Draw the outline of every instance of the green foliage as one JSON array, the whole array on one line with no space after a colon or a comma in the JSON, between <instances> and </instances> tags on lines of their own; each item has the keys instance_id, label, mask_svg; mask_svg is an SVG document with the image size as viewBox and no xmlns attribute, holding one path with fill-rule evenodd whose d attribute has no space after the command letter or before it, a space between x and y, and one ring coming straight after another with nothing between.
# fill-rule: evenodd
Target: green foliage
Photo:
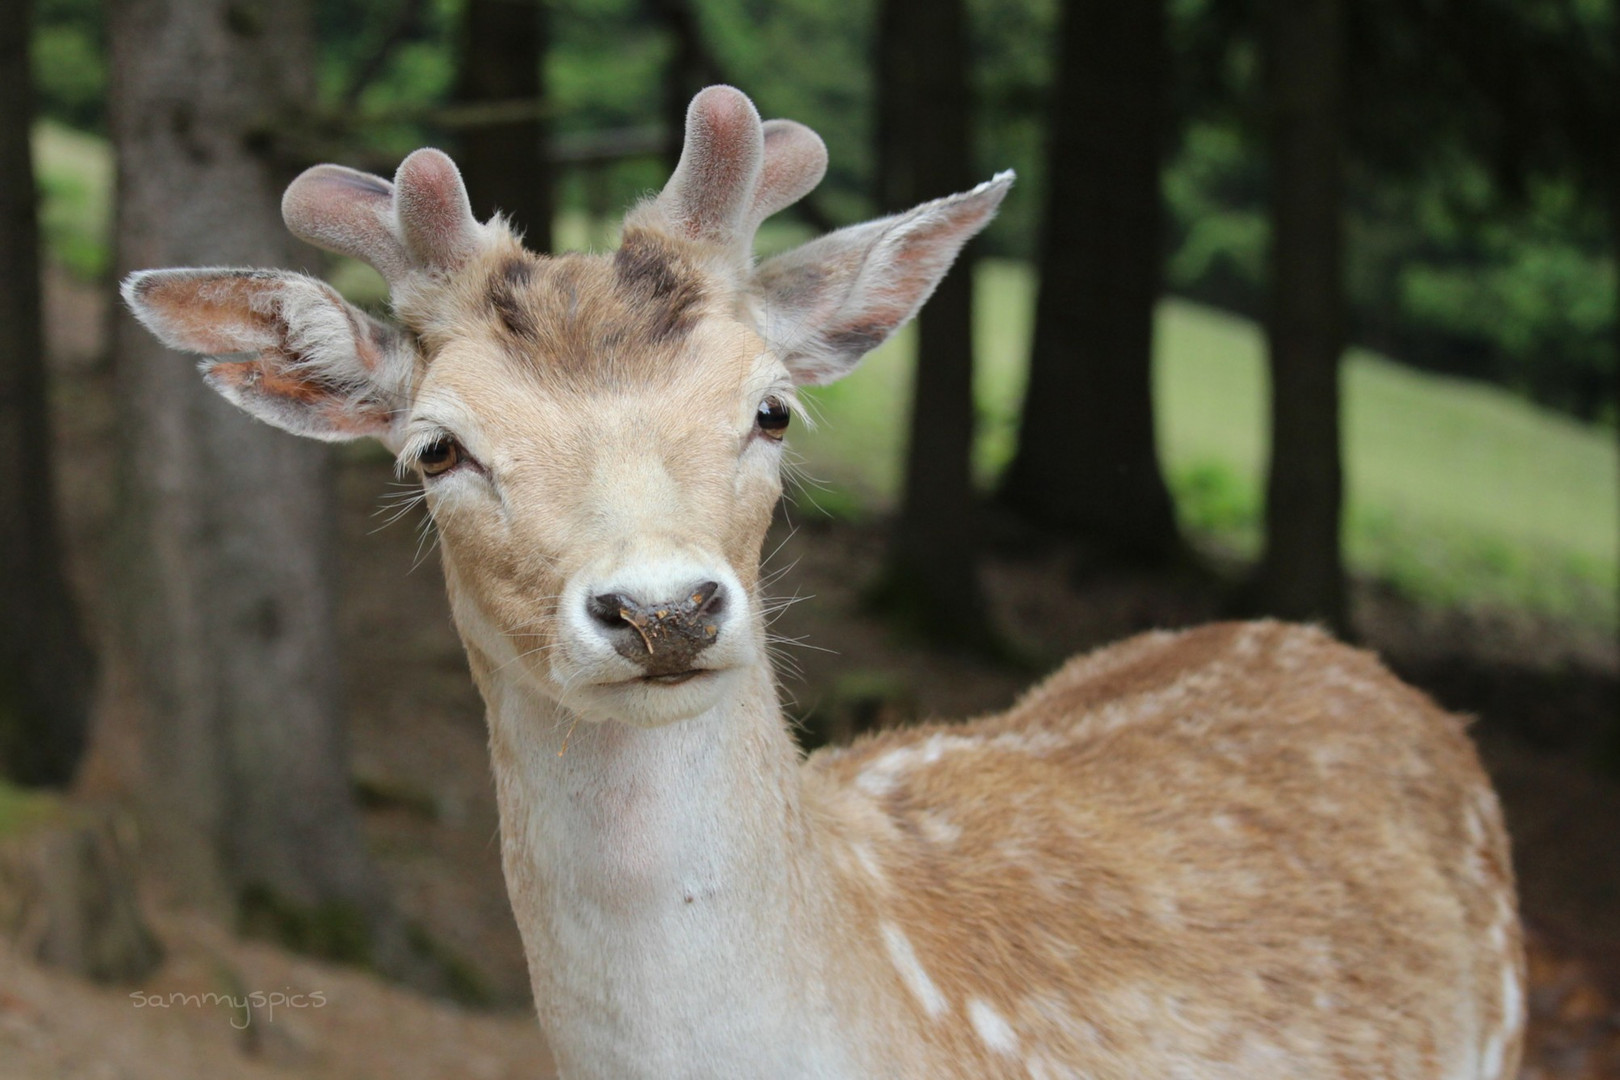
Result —
<instances>
[{"instance_id":1,"label":"green foliage","mask_svg":"<svg viewBox=\"0 0 1620 1080\"><path fill-rule=\"evenodd\" d=\"M1220 459L1200 459L1181 464L1169 470L1167 479L1176 503L1179 524L1185 532L1216 543L1225 549L1250 557L1257 556L1263 509L1257 487L1236 472L1228 462Z\"/></svg>"},{"instance_id":2,"label":"green foliage","mask_svg":"<svg viewBox=\"0 0 1620 1080\"><path fill-rule=\"evenodd\" d=\"M1346 291L1354 339L1380 341L1420 367L1489 379L1582 419L1614 422L1616 270L1603 217L1569 180L1542 179L1527 185L1520 204L1500 206L1501 194L1479 164L1454 156L1432 170L1410 178L1354 173L1347 220ZM1165 174L1165 193L1173 224L1165 282L1182 295L1250 313L1264 310L1269 238L1261 157L1234 124L1201 123L1189 127Z\"/></svg>"},{"instance_id":3,"label":"green foliage","mask_svg":"<svg viewBox=\"0 0 1620 1080\"><path fill-rule=\"evenodd\" d=\"M84 130L105 131L105 96L106 76L104 19L100 0L36 0L30 50L37 99L35 104L40 114Z\"/></svg>"},{"instance_id":4,"label":"green foliage","mask_svg":"<svg viewBox=\"0 0 1620 1080\"><path fill-rule=\"evenodd\" d=\"M1468 19L1523 20L1524 58L1564 56L1567 69L1525 68L1535 93L1571 108L1526 126L1504 90L1468 84L1454 54L1430 62L1425 33L1382 0L1355 9L1364 57L1348 218L1347 289L1355 334L1430 368L1487 377L1578 416L1614 422L1616 266L1596 197L1601 156L1572 141L1596 122L1582 86L1605 86L1613 3L1577 0L1565 25L1530 0L1490 0ZM1615 538L1613 441L1476 388L1408 375L1360 353L1346 365L1347 463L1351 480L1347 543L1353 565L1429 600L1515 602L1614 621ZM1171 11L1183 128L1163 178L1170 219L1165 280L1175 291L1249 313L1263 309L1267 243L1264 154L1257 137L1259 66L1248 6L1213 0L1173 0ZM1242 553L1256 551L1267 423L1261 342L1252 325L1173 302L1160 311L1158 385L1162 452L1185 526ZM819 205L841 221L866 215L872 154L870 54L875 0L698 0L697 13L710 51L769 115L794 115L823 133L833 157ZM38 0L32 43L42 115L35 135L45 240L51 257L85 279L105 274L112 170L104 143L71 131L103 128L104 30L99 0ZM1032 255L1047 182L1040 169L1057 0L971 0L981 171L1015 165L1021 181L988 239L991 251ZM559 137L660 125L669 39L639 0L562 0L551 5L553 47L546 61ZM899 485L912 337L904 332L847 381L806 393L807 406L830 420L820 433L794 429L813 482L801 501L843 517L884 501ZM977 297L977 476L988 486L1013 453L1034 289L1025 264L992 259L981 267ZM363 115L392 114L445 101L453 84L462 0L430 0L357 102ZM337 111L358 70L398 28L401 7L383 0L340 0L317 6L321 98ZM644 156L567 175L558 235L568 246L602 246L620 209L664 179L664 163ZM448 134L398 119L363 127L357 147L392 156ZM1526 142L1518 157L1495 152L1479 125L1494 116ZM346 293L380 302L377 276L357 264L340 271ZM783 222L760 237L766 251L804 239L803 228ZM1444 66L1444 79L1417 80L1432 63ZM1407 103L1380 113L1374 101Z\"/></svg>"},{"instance_id":5,"label":"green foliage","mask_svg":"<svg viewBox=\"0 0 1620 1080\"><path fill-rule=\"evenodd\" d=\"M1265 286L1269 227L1263 204L1263 178L1260 160L1233 125L1199 124L1188 129L1177 154L1169 161L1162 185L1170 221L1171 253L1165 267L1166 280L1173 288L1230 304L1252 306Z\"/></svg>"},{"instance_id":6,"label":"green foliage","mask_svg":"<svg viewBox=\"0 0 1620 1080\"><path fill-rule=\"evenodd\" d=\"M1014 168L1018 173L1017 196L1006 201L986 234L981 249L992 254L1029 257L1035 254L1047 189L1044 165L1046 119L1045 110L1055 65L1059 5L1056 0L969 0L972 34L978 152L984 178L1001 169Z\"/></svg>"},{"instance_id":7,"label":"green foliage","mask_svg":"<svg viewBox=\"0 0 1620 1080\"><path fill-rule=\"evenodd\" d=\"M1419 601L1467 605L1507 605L1609 627L1620 626L1620 457L1611 432L1579 423L1486 385L1412 371L1375 354L1353 349L1344 366L1345 454L1348 497L1345 543L1352 572L1392 583ZM1254 323L1183 301L1166 301L1158 311L1155 381L1160 450L1182 523L1197 541L1245 559L1259 553L1268 431L1263 334ZM879 509L893 506L904 448L913 338L905 333L876 352L848 379L806 394L820 423L814 432L795 428L789 439L812 476ZM1022 385L1034 279L1027 266L990 260L981 266L977 292L979 345L980 477L987 487L1005 460Z\"/></svg>"},{"instance_id":8,"label":"green foliage","mask_svg":"<svg viewBox=\"0 0 1620 1080\"><path fill-rule=\"evenodd\" d=\"M1588 146L1605 124L1600 88L1613 86L1612 2L1580 0L1558 15L1534 0L1482 0L1481 6L1444 6L1461 30L1386 0L1354 6L1354 147L1346 281L1354 334L1427 368L1489 378L1582 418L1614 420L1616 270L1596 198L1605 156ZM1175 0L1170 4L1177 107L1186 124L1163 177L1170 222L1165 280L1179 294L1252 314L1264 310L1268 235L1258 53L1252 6L1217 0ZM748 89L766 115L794 115L822 133L831 151L831 172L815 200L836 221L854 221L871 213L872 45L877 0L695 0L694 9L708 49L729 78ZM453 134L400 116L445 102L453 87L463 0L425 0L413 22L400 23L408 7L386 0L337 0L316 6L320 99L337 118L372 117L342 134L345 145L389 160L425 143L453 144ZM1020 184L984 240L984 251L1027 258L1034 254L1048 185L1042 155L1059 6L1057 0L970 0L980 173L1015 166ZM558 0L550 4L552 47L545 62L559 138L661 126L671 39L640 0ZM32 36L42 115L82 130L104 128L105 26L98 0L39 0ZM86 277L100 273L107 262L95 186L59 170L43 174L49 247L59 260ZM566 173L559 188L564 210L603 222L664 179L664 162L647 155ZM1518 89L1481 84L1457 36L1464 30L1521 84ZM344 101L358 76L390 38L400 40L353 106ZM995 457L1006 435L989 413Z\"/></svg>"},{"instance_id":9,"label":"green foliage","mask_svg":"<svg viewBox=\"0 0 1620 1080\"><path fill-rule=\"evenodd\" d=\"M873 0L842 4L828 0L781 0L772 4L755 0L709 0L695 5L701 13L701 24L727 74L751 93L765 116L789 116L811 125L827 142L830 157L829 174L819 198L837 220L852 221L870 214L873 102L869 64L877 7Z\"/></svg>"},{"instance_id":10,"label":"green foliage","mask_svg":"<svg viewBox=\"0 0 1620 1080\"><path fill-rule=\"evenodd\" d=\"M32 40L32 61L39 98L49 114L88 129L100 127L106 76L104 60L96 39L75 26L41 26Z\"/></svg>"},{"instance_id":11,"label":"green foliage","mask_svg":"<svg viewBox=\"0 0 1620 1080\"><path fill-rule=\"evenodd\" d=\"M662 126L663 72L672 45L649 19L641 0L576 0L551 5L552 48L546 60L546 81L555 106L553 130L559 139L620 129L648 129ZM617 214L633 201L662 183L666 170L661 159L645 156L574 171L565 176L559 192L565 208L599 217Z\"/></svg>"},{"instance_id":12,"label":"green foliage","mask_svg":"<svg viewBox=\"0 0 1620 1080\"><path fill-rule=\"evenodd\" d=\"M1614 132L1620 124L1620 59L1614 49L1617 6L1609 0L1480 0L1428 4L1367 0L1347 6L1348 235L1346 281L1353 339L1374 344L1424 368L1490 379L1584 419L1616 419L1615 270L1604 202L1615 183ZM1165 180L1173 222L1167 281L1184 295L1255 314L1265 308L1265 102L1259 63L1259 7L1227 0L1175 0L1171 7L1184 135Z\"/></svg>"},{"instance_id":13,"label":"green foliage","mask_svg":"<svg viewBox=\"0 0 1620 1080\"><path fill-rule=\"evenodd\" d=\"M1510 217L1475 215L1459 222L1459 214L1431 207L1431 233L1445 246L1424 260L1404 263L1395 270L1397 311L1410 330L1448 339L1450 349L1470 350L1484 358L1485 374L1540 401L1586 419L1614 418L1615 338L1616 269L1613 253L1604 251L1601 221L1582 207L1568 183L1536 185L1527 195L1528 210Z\"/></svg>"}]
</instances>

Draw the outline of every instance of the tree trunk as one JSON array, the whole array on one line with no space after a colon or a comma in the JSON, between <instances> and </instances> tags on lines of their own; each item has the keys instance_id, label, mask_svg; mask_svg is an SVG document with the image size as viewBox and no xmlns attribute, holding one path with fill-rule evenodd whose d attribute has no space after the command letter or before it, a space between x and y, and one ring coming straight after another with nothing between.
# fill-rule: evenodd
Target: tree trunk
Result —
<instances>
[{"instance_id":1,"label":"tree trunk","mask_svg":"<svg viewBox=\"0 0 1620 1080\"><path fill-rule=\"evenodd\" d=\"M96 736L98 770L133 795L147 822L145 837L181 894L227 912L247 905L288 933L299 918L342 929L325 938L301 938L316 950L352 959L367 947L363 915L382 910L380 886L364 849L348 773L349 757L339 695L333 610L333 499L327 449L252 420L202 384L194 359L168 352L124 314L114 331L121 453L118 525L108 568L117 608L108 637L115 681ZM278 217L285 176L266 156L265 130L296 115L311 93L313 47L308 4L294 0L117 0L110 6L110 125L119 164L116 239L118 272L169 266L275 266L311 261L308 249L296 250Z\"/></svg>"},{"instance_id":2,"label":"tree trunk","mask_svg":"<svg viewBox=\"0 0 1620 1080\"><path fill-rule=\"evenodd\" d=\"M41 305L36 195L29 140L33 98L28 56L31 3L24 0L9 18L13 28L0 43L0 459L10 464L0 471L0 704L0 774L24 784L66 785L79 763L86 732L94 663L82 636L61 565L63 550L56 522Z\"/></svg>"},{"instance_id":3,"label":"tree trunk","mask_svg":"<svg viewBox=\"0 0 1620 1080\"><path fill-rule=\"evenodd\" d=\"M938 641L981 644L988 640L983 597L977 574L976 502L973 485L972 454L975 423L973 392L973 257L969 245L919 316L910 434L900 512L878 598ZM961 0L885 0L881 7L878 40L878 174L883 210L893 212L973 186L965 8Z\"/></svg>"},{"instance_id":4,"label":"tree trunk","mask_svg":"<svg viewBox=\"0 0 1620 1080\"><path fill-rule=\"evenodd\" d=\"M692 97L706 86L723 81L718 64L706 46L697 14L690 0L645 0L649 13L666 27L671 37L671 55L664 69L663 108L668 136L667 162L672 171L677 163L682 149L686 111Z\"/></svg>"},{"instance_id":5,"label":"tree trunk","mask_svg":"<svg viewBox=\"0 0 1620 1080\"><path fill-rule=\"evenodd\" d=\"M80 805L57 796L16 793L0 781L0 936L24 956L103 982L132 981L146 976L161 960L161 947L141 917L135 863L123 837L132 834L117 809Z\"/></svg>"},{"instance_id":6,"label":"tree trunk","mask_svg":"<svg viewBox=\"0 0 1620 1080\"><path fill-rule=\"evenodd\" d=\"M1165 0L1110 4L1071 0L1064 7L1055 95L1049 113L1046 213L1039 258L1040 280L1029 378L1015 458L1002 483L1001 498L1008 507L1037 524L1071 535L1104 560L1161 565L1181 558L1183 547L1157 456L1151 377L1154 308L1159 295L1162 254L1161 166L1169 106Z\"/></svg>"},{"instance_id":7,"label":"tree trunk","mask_svg":"<svg viewBox=\"0 0 1620 1080\"><path fill-rule=\"evenodd\" d=\"M1262 611L1288 618L1317 620L1343 633L1347 628L1346 592L1341 553L1342 488L1339 369L1344 337L1342 191L1343 184L1344 12L1341 0L1273 0L1266 7L1265 40L1272 170L1271 298L1268 327L1272 389L1272 442L1267 494L1265 549L1256 581L1255 598Z\"/></svg>"},{"instance_id":8,"label":"tree trunk","mask_svg":"<svg viewBox=\"0 0 1620 1080\"><path fill-rule=\"evenodd\" d=\"M532 251L550 251L553 208L553 176L546 152L548 123L540 118L474 127L460 139L460 164L476 216L484 221L498 208L524 231L526 244ZM548 38L547 9L540 0L467 0L455 98L464 103L545 99L542 68Z\"/></svg>"},{"instance_id":9,"label":"tree trunk","mask_svg":"<svg viewBox=\"0 0 1620 1080\"><path fill-rule=\"evenodd\" d=\"M1611 232L1611 257L1620 268L1620 139L1611 138L1609 142L1610 161L1609 178L1609 221ZM1615 367L1613 380L1616 433L1620 438L1620 274L1616 274L1617 289L1612 330L1615 350ZM1620 8L1611 16L1612 52L1616 63L1620 65ZM1613 109L1610 114L1620 121L1620 109Z\"/></svg>"}]
</instances>

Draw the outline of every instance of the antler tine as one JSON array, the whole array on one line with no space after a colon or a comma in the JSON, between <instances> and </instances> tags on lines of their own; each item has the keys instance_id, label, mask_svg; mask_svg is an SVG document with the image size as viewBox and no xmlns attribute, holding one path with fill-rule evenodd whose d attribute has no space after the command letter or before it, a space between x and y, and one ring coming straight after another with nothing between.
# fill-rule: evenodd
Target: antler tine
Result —
<instances>
[{"instance_id":1,"label":"antler tine","mask_svg":"<svg viewBox=\"0 0 1620 1080\"><path fill-rule=\"evenodd\" d=\"M810 128L791 120L775 119L763 123L763 166L748 218L749 238L765 219L798 201L814 189L825 175L828 162L828 152L822 139Z\"/></svg>"},{"instance_id":2,"label":"antler tine","mask_svg":"<svg viewBox=\"0 0 1620 1080\"><path fill-rule=\"evenodd\" d=\"M404 244L419 266L432 269L452 269L461 265L477 250L481 228L472 213L469 197L458 169L449 156L435 149L425 148L414 152L401 163L395 177L395 213Z\"/></svg>"},{"instance_id":3,"label":"antler tine","mask_svg":"<svg viewBox=\"0 0 1620 1080\"><path fill-rule=\"evenodd\" d=\"M469 199L457 168L448 156L435 149L420 149L401 162L393 183L380 177L341 166L326 164L312 167L296 178L283 195L282 214L288 229L303 240L327 250L361 259L379 270L392 289L414 272L455 269L477 248L481 228L472 214Z\"/></svg>"},{"instance_id":4,"label":"antler tine","mask_svg":"<svg viewBox=\"0 0 1620 1080\"><path fill-rule=\"evenodd\" d=\"M394 185L380 177L338 165L324 164L307 169L289 185L283 196L281 208L284 222L294 235L317 247L364 261L376 268L390 284L402 278L411 264L401 240L395 232L393 217Z\"/></svg>"},{"instance_id":5,"label":"antler tine","mask_svg":"<svg viewBox=\"0 0 1620 1080\"><path fill-rule=\"evenodd\" d=\"M732 86L710 86L696 95L688 108L682 154L673 174L656 201L669 224L688 239L715 242L728 247L745 247L751 238L746 219L752 207L764 157L764 141L760 117L748 97Z\"/></svg>"}]
</instances>

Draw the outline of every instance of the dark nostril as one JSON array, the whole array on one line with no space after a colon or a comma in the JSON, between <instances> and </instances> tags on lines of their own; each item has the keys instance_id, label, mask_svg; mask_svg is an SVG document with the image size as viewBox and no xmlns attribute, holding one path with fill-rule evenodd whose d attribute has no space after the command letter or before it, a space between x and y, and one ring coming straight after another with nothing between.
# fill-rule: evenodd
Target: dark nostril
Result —
<instances>
[{"instance_id":1,"label":"dark nostril","mask_svg":"<svg viewBox=\"0 0 1620 1080\"><path fill-rule=\"evenodd\" d=\"M707 581L694 588L690 596L693 606L693 616L714 618L722 614L726 605L725 595L718 582Z\"/></svg>"},{"instance_id":2,"label":"dark nostril","mask_svg":"<svg viewBox=\"0 0 1620 1080\"><path fill-rule=\"evenodd\" d=\"M603 637L622 656L642 666L652 676L691 673L697 654L718 641L730 603L724 587L716 581L703 581L668 599L645 603L623 592L602 592L584 600L584 609Z\"/></svg>"},{"instance_id":3,"label":"dark nostril","mask_svg":"<svg viewBox=\"0 0 1620 1080\"><path fill-rule=\"evenodd\" d=\"M619 629L625 625L623 613L632 606L628 600L619 593L597 595L586 600L587 613L600 624L609 629Z\"/></svg>"}]
</instances>

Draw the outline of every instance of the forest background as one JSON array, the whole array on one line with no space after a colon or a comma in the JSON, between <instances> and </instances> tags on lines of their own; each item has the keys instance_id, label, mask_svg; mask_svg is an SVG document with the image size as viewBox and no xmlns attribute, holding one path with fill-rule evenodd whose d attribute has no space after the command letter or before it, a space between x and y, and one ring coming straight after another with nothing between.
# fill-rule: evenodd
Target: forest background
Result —
<instances>
[{"instance_id":1,"label":"forest background","mask_svg":"<svg viewBox=\"0 0 1620 1080\"><path fill-rule=\"evenodd\" d=\"M1069 0L423 0L342 2L34 0L29 32L4 48L0 348L0 459L33 464L1 472L0 775L0 862L54 879L71 860L50 846L9 858L5 837L37 790L65 789L91 851L54 920L76 929L28 946L97 977L148 978L160 952L137 903L89 917L83 901L129 869L168 900L183 895L233 929L474 1001L502 978L464 963L469 938L437 923L378 845L379 812L443 825L443 793L380 771L350 608L387 607L389 582L357 606L344 507L376 502L389 462L378 448L299 446L218 405L184 361L155 347L108 299L119 274L152 265L292 265L325 275L357 303L384 310L383 283L367 268L291 244L275 217L276 193L303 166L331 160L385 174L418 145L444 146L463 166L478 214L508 211L538 250L612 246L618 213L667 177L690 94L715 81L743 87L766 115L802 120L827 140L832 168L818 191L762 231L762 252L1017 169L1015 193L919 320L844 382L806 394L817 428L794 427L799 479L775 542L806 565L783 580L848 602L835 625L784 623L853 665L808 654L792 710L810 744L928 713L988 708L1070 651L1137 629L1227 615L1307 617L1371 645L1450 707L1479 713L1531 895L1600 849L1541 858L1512 792L1516 770L1552 751L1563 790L1620 778L1620 53L1614 0L1158 0L1112 5ZM1530 905L1588 956L1620 954L1620 876ZM79 366L46 360L39 271L54 294L102 298L64 318L96 323ZM388 700L433 697L407 670ZM386 619L370 625L380 654L397 629ZM137 855L118 837L124 820L140 824Z\"/></svg>"},{"instance_id":2,"label":"forest background","mask_svg":"<svg viewBox=\"0 0 1620 1080\"><path fill-rule=\"evenodd\" d=\"M1477 5L1381 0L1344 10L1343 285L1351 393L1378 399L1347 446L1352 471L1345 539L1352 566L1433 601L1502 601L1615 625L1617 588L1612 467L1599 442L1617 416L1613 226L1614 14L1607 0L1503 0ZM1267 308L1270 169L1260 7L1245 0L1178 0L1163 7L1164 63L1142 53L1122 58L1117 94L1165 101L1156 125L1165 219L1153 258L1164 295L1208 306L1163 309L1159 447L1179 520L1189 535L1252 557L1260 548L1268 417L1179 403L1190 396L1265 393L1263 368L1243 323L1208 318L1212 310L1261 320ZM884 208L877 5L817 2L660 4L625 1L550 5L544 60L545 122L555 159L559 241L577 247L610 242L616 213L662 181L668 137L681 112L667 102L704 81L730 80L748 89L768 114L801 118L827 139L833 166L810 209L764 243L782 246L817 226L849 222ZM972 178L1016 167L1020 188L985 239L974 440L976 479L988 492L1013 458L1027 373L1034 278L1049 190L1047 135L1061 11L1055 0L975 0L967 9ZM315 13L318 90L286 155L369 165L383 172L417 144L456 143L489 117L466 109L464 3L323 3ZM106 135L106 27L99 5L81 0L44 0L33 33L45 236L51 256L87 280L103 280L111 268L109 164L75 134ZM828 390L829 409L854 409L856 426L834 422L812 447L833 488L815 501L840 514L893 502L906 440L881 437L908 393L902 358L881 386L857 383ZM1577 423L1508 431L1514 420L1477 430L1464 406L1460 439L1510 440L1521 460L1503 476L1489 451L1384 438L1424 414L1439 432L1428 383L1406 384L1367 353L1416 369L1499 387ZM1186 356L1238 353L1209 386ZM1548 469L1581 474L1562 487L1540 481ZM339 280L375 300L377 284ZM1096 22L1090 38L1110 42L1111 26ZM1485 480L1456 489L1459 468ZM1547 446L1572 444L1566 460Z\"/></svg>"}]
</instances>

